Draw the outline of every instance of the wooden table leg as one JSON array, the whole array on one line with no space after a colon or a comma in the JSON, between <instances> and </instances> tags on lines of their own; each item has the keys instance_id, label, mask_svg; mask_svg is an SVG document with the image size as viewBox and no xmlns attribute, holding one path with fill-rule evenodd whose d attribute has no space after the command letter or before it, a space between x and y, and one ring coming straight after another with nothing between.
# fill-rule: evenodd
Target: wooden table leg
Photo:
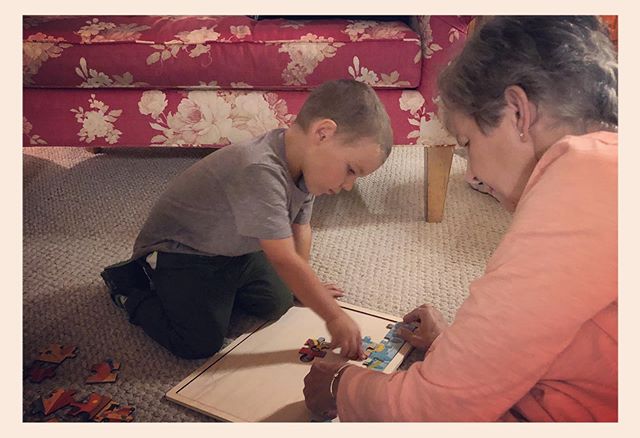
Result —
<instances>
[{"instance_id":1,"label":"wooden table leg","mask_svg":"<svg viewBox=\"0 0 640 438\"><path fill-rule=\"evenodd\" d=\"M447 188L454 149L454 145L436 145L424 147L425 197L425 213L426 221L431 223L433 222L437 223L442 221L443 217Z\"/></svg>"}]
</instances>

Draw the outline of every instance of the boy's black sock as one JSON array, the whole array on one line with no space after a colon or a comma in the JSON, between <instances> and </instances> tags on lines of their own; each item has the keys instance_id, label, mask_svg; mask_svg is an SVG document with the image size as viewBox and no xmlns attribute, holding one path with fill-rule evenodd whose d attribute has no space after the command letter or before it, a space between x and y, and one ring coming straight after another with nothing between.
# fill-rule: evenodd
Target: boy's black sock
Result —
<instances>
[{"instance_id":1,"label":"boy's black sock","mask_svg":"<svg viewBox=\"0 0 640 438\"><path fill-rule=\"evenodd\" d=\"M151 279L151 269L147 262L142 258L134 260L130 260L109 266L102 271L101 276L105 282L111 295L128 295L128 291L131 289L152 290L153 286Z\"/></svg>"}]
</instances>

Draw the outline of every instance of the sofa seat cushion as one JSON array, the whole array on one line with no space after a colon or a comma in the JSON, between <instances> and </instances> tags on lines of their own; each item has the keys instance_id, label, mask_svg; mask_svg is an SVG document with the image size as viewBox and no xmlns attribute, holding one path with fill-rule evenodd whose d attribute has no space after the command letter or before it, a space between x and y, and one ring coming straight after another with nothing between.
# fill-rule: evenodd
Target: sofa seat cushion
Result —
<instances>
[{"instance_id":1,"label":"sofa seat cushion","mask_svg":"<svg viewBox=\"0 0 640 438\"><path fill-rule=\"evenodd\" d=\"M257 20L244 16L51 16L25 16L23 23L23 78L25 87L59 88L203 88L279 90L306 90L330 79L354 78L378 88L417 88L420 84L422 58L419 35L401 21L348 20L344 18L297 20L278 18Z\"/></svg>"}]
</instances>

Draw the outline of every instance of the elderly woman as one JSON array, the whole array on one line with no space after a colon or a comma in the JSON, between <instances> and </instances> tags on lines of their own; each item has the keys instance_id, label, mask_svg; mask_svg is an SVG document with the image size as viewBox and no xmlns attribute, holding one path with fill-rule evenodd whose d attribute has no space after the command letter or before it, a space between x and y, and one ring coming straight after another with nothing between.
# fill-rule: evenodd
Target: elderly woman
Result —
<instances>
[{"instance_id":1,"label":"elderly woman","mask_svg":"<svg viewBox=\"0 0 640 438\"><path fill-rule=\"evenodd\" d=\"M470 293L449 328L435 308L424 305L407 314L403 320L420 322L415 333L402 333L407 342L426 350L424 360L413 364L408 370L386 375L357 366L327 361L316 361L305 379L305 397L309 409L328 418L337 415L343 421L617 421L617 64L615 51L596 17L521 17L498 17L486 23L470 38L460 56L441 73L439 83L446 125L461 146L468 148L470 170L507 209L514 212L511 226L488 263L484 275L470 285Z\"/></svg>"}]
</instances>

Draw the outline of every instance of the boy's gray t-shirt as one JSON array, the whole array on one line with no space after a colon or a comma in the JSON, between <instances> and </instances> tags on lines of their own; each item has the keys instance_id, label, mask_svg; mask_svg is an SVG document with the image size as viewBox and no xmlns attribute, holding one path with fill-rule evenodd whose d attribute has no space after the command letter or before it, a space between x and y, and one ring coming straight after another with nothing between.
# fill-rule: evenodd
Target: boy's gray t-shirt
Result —
<instances>
[{"instance_id":1,"label":"boy's gray t-shirt","mask_svg":"<svg viewBox=\"0 0 640 438\"><path fill-rule=\"evenodd\" d=\"M289 172L285 156L284 129L276 129L250 141L231 145L214 152L196 163L172 180L152 209L134 245L133 258L144 256L154 251L173 252L207 255L237 256L260 251L259 239L282 239L292 236L291 223L306 224L310 221L314 197L307 191L302 177L296 185Z\"/></svg>"}]
</instances>

